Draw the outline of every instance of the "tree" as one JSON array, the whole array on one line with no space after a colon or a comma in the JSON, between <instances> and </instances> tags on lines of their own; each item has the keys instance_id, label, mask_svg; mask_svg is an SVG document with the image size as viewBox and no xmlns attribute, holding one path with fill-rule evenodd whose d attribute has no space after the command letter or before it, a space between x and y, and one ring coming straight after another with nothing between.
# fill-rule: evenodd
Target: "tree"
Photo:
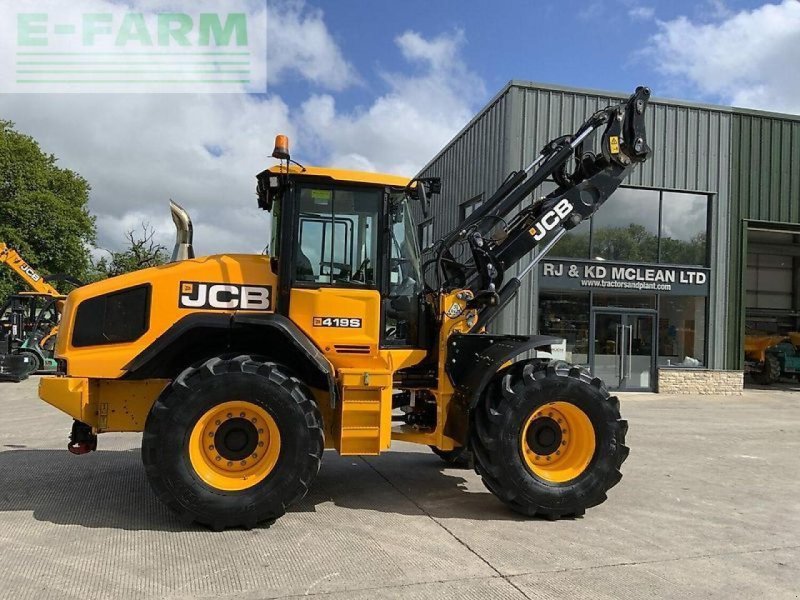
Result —
<instances>
[{"instance_id":1,"label":"tree","mask_svg":"<svg viewBox=\"0 0 800 600\"><path fill-rule=\"evenodd\" d=\"M166 247L154 241L155 231L146 221L141 223L141 234L132 229L125 234L128 242L126 250L118 252L110 252L111 260L109 261L103 256L95 265L96 274L94 279L101 279L107 277L111 277L166 263L169 259Z\"/></svg>"},{"instance_id":2,"label":"tree","mask_svg":"<svg viewBox=\"0 0 800 600\"><path fill-rule=\"evenodd\" d=\"M38 143L31 137L15 131L13 123L0 119L0 240L17 249L24 258L42 273L65 273L81 281L89 275L91 266L89 248L95 239L95 222L88 209L89 183L74 171L57 166L57 157L43 152ZM0 271L0 301L4 301L8 294L23 288L24 284L6 268Z\"/></svg>"},{"instance_id":3,"label":"tree","mask_svg":"<svg viewBox=\"0 0 800 600\"><path fill-rule=\"evenodd\" d=\"M624 227L604 228L594 229L592 255L601 256L608 260L625 260L635 262L657 262L658 250L658 235L650 232L641 224L631 223Z\"/></svg>"},{"instance_id":4,"label":"tree","mask_svg":"<svg viewBox=\"0 0 800 600\"><path fill-rule=\"evenodd\" d=\"M656 262L659 249L659 236L650 232L640 224L631 223L626 226L607 228L596 228L593 233L591 253L592 258L600 256L607 260L618 260L649 263ZM700 233L687 240L676 239L663 235L660 240L660 262L673 264L706 265L706 233ZM588 221L584 221L579 227L569 231L554 247L551 253L553 257L586 259L590 257Z\"/></svg>"},{"instance_id":5,"label":"tree","mask_svg":"<svg viewBox=\"0 0 800 600\"><path fill-rule=\"evenodd\" d=\"M661 244L661 248L662 262L675 264L706 265L706 251L707 245L705 231L697 234L688 240L673 239L667 236L662 237Z\"/></svg>"}]
</instances>

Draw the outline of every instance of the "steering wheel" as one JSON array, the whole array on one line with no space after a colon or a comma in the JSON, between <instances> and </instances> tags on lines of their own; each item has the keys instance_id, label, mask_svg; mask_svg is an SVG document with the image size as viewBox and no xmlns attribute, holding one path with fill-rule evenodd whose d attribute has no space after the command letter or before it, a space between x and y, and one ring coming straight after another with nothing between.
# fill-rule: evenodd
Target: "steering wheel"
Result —
<instances>
[{"instance_id":1,"label":"steering wheel","mask_svg":"<svg viewBox=\"0 0 800 600\"><path fill-rule=\"evenodd\" d=\"M325 275L338 280L348 277L351 271L351 265L346 263L325 261L320 263L320 274ZM334 274L334 269L338 269L338 273Z\"/></svg>"}]
</instances>

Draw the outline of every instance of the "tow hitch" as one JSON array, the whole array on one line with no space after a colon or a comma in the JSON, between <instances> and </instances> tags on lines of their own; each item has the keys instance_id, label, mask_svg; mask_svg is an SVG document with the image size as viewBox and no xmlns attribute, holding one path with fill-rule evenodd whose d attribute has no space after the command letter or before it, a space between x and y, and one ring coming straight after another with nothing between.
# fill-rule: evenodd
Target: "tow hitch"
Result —
<instances>
[{"instance_id":1,"label":"tow hitch","mask_svg":"<svg viewBox=\"0 0 800 600\"><path fill-rule=\"evenodd\" d=\"M73 423L70 439L67 449L73 454L80 455L96 450L97 446L97 436L92 432L92 428L85 423L75 420Z\"/></svg>"}]
</instances>

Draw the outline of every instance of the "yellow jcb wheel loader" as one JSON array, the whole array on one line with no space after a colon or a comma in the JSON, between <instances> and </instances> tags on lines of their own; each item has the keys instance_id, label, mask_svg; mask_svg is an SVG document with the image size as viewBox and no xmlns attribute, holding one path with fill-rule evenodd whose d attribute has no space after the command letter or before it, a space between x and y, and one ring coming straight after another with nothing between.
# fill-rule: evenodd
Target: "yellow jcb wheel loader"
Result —
<instances>
[{"instance_id":1,"label":"yellow jcb wheel loader","mask_svg":"<svg viewBox=\"0 0 800 600\"><path fill-rule=\"evenodd\" d=\"M592 215L637 165L650 156L643 122L650 91L640 87L627 101L597 111L574 133L550 141L527 169L512 173L490 199L436 244L432 259L422 264L410 205L419 201L425 213L441 181L301 166L290 158L287 137L278 135L273 155L280 163L257 175L258 206L271 212L272 234L269 255L192 256L191 221L180 207L172 206L178 237L172 263L81 287L68 296L56 347L64 375L41 379L40 397L75 418L69 447L75 454L94 450L100 432L143 431L142 458L156 496L185 519L217 529L273 521L307 492L318 471L324 448L346 455L377 455L399 440L430 446L449 459L468 449L486 486L517 513L554 518L580 514L605 500L607 491L621 480L620 467L628 454L618 400L584 369L561 362L526 358L531 350L548 350L556 337L486 334L487 327L518 290L521 281L564 233ZM558 183L556 191L531 203L526 199L549 177ZM522 260L528 263L510 278L509 269ZM530 251L542 244L533 261Z\"/></svg>"}]
</instances>

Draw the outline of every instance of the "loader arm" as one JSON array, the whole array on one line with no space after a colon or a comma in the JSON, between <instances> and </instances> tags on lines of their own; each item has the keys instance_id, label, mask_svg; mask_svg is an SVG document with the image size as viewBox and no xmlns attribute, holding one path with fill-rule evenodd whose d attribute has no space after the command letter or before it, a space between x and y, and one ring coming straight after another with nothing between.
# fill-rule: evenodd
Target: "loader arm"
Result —
<instances>
[{"instance_id":1,"label":"loader arm","mask_svg":"<svg viewBox=\"0 0 800 600\"><path fill-rule=\"evenodd\" d=\"M649 88L639 87L626 101L599 110L570 135L561 136L547 143L536 158L524 171L514 172L487 201L439 243L435 259L437 284L440 292L468 288L474 295L469 307L478 309L479 318L470 330L479 331L490 323L519 290L521 279L530 272L564 234L594 214L637 165L647 160L651 152L646 140L644 117L650 95ZM554 179L558 187L548 195L519 210L512 218L508 216L527 199L530 194L549 178ZM543 243L535 257L515 277L505 280L505 273ZM454 247L467 244L472 259L467 262L456 261ZM595 153L591 143L600 132L599 152Z\"/></svg>"},{"instance_id":2,"label":"loader arm","mask_svg":"<svg viewBox=\"0 0 800 600\"><path fill-rule=\"evenodd\" d=\"M35 269L22 258L18 252L4 243L0 241L0 264L6 264L13 271L19 275L34 292L45 294L52 296L60 296L59 292L51 285L47 281L44 276L40 275Z\"/></svg>"}]
</instances>

